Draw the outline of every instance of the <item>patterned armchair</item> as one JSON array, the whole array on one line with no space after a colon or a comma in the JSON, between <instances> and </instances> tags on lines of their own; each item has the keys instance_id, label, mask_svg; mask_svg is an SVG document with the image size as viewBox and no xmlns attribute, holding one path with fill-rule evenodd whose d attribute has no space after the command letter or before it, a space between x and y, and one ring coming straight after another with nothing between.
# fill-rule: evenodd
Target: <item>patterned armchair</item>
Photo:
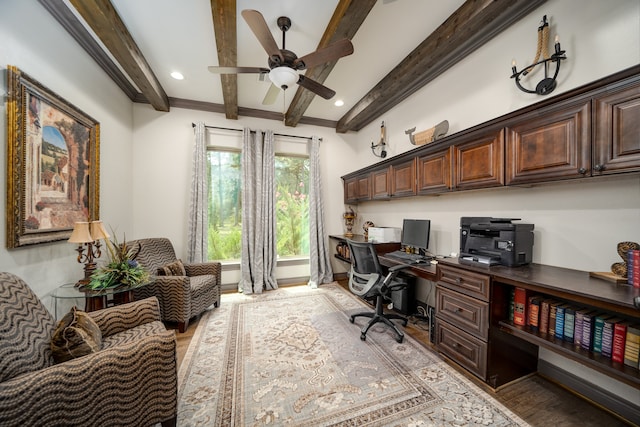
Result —
<instances>
[{"instance_id":1,"label":"patterned armchair","mask_svg":"<svg viewBox=\"0 0 640 427\"><path fill-rule=\"evenodd\" d=\"M185 332L191 318L199 315L212 305L219 306L220 300L221 276L221 263L215 262L184 264L184 275L164 275L165 266L176 263L177 259L173 246L167 238L148 238L126 242L130 247L135 248L139 243L140 247L136 260L144 266L152 275L156 275L154 282L134 291L135 300L155 296L159 299L162 320L170 322L177 322L179 332Z\"/></svg>"},{"instance_id":2,"label":"patterned armchair","mask_svg":"<svg viewBox=\"0 0 640 427\"><path fill-rule=\"evenodd\" d=\"M0 426L143 426L162 422L162 426L175 426L177 410L177 377L175 332L166 330L160 319L157 300L149 299L89 313L103 334L101 350L55 365L50 347L56 321L24 281L10 273L0 272Z\"/></svg>"}]
</instances>

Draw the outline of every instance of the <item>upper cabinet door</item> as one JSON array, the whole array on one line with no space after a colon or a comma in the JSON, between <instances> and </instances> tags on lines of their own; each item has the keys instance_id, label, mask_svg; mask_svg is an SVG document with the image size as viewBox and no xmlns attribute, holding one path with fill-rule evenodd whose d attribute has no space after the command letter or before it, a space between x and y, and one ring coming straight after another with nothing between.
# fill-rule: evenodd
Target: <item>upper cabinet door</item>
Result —
<instances>
[{"instance_id":1,"label":"upper cabinet door","mask_svg":"<svg viewBox=\"0 0 640 427\"><path fill-rule=\"evenodd\" d=\"M368 174L364 176L358 176L350 178L344 181L344 200L345 204L357 203L357 202L370 199L369 190L369 176Z\"/></svg>"},{"instance_id":2,"label":"upper cabinet door","mask_svg":"<svg viewBox=\"0 0 640 427\"><path fill-rule=\"evenodd\" d=\"M594 100L594 130L593 175L638 171L640 167L640 83L614 92L605 93Z\"/></svg>"},{"instance_id":3,"label":"upper cabinet door","mask_svg":"<svg viewBox=\"0 0 640 427\"><path fill-rule=\"evenodd\" d=\"M389 168L386 168L381 170L375 171L371 173L372 189L372 199L387 199L390 197Z\"/></svg>"},{"instance_id":4,"label":"upper cabinet door","mask_svg":"<svg viewBox=\"0 0 640 427\"><path fill-rule=\"evenodd\" d=\"M446 149L427 155L418 157L417 162L417 193L420 195L444 193L450 191L452 186L451 159L453 148L448 146Z\"/></svg>"},{"instance_id":5,"label":"upper cabinet door","mask_svg":"<svg viewBox=\"0 0 640 427\"><path fill-rule=\"evenodd\" d=\"M502 129L479 135L466 142L457 144L453 146L454 160L454 188L460 190L494 187L504 185L504 133Z\"/></svg>"},{"instance_id":6,"label":"upper cabinet door","mask_svg":"<svg viewBox=\"0 0 640 427\"><path fill-rule=\"evenodd\" d=\"M578 102L557 106L544 110L538 110L521 117L517 123L506 128L506 185L580 178L590 174L590 159L591 123L589 111L590 103L587 98Z\"/></svg>"},{"instance_id":7,"label":"upper cabinet door","mask_svg":"<svg viewBox=\"0 0 640 427\"><path fill-rule=\"evenodd\" d=\"M392 176L391 177L391 194L393 197L412 196L416 194L416 187L415 158L399 164L393 164L391 167Z\"/></svg>"}]
</instances>

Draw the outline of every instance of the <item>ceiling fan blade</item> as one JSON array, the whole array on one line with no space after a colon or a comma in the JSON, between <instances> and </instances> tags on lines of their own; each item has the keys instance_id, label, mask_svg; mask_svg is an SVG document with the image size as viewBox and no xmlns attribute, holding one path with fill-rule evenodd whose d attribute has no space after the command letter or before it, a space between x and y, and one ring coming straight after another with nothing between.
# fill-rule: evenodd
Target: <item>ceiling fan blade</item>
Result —
<instances>
[{"instance_id":1,"label":"ceiling fan blade","mask_svg":"<svg viewBox=\"0 0 640 427\"><path fill-rule=\"evenodd\" d=\"M259 67L229 67L213 66L209 66L208 69L210 72L218 74L228 74L249 73L269 73L270 69Z\"/></svg>"},{"instance_id":2,"label":"ceiling fan blade","mask_svg":"<svg viewBox=\"0 0 640 427\"><path fill-rule=\"evenodd\" d=\"M300 75L297 84L305 88L326 99L331 99L335 95L335 91L315 81L305 77L304 75Z\"/></svg>"},{"instance_id":3,"label":"ceiling fan blade","mask_svg":"<svg viewBox=\"0 0 640 427\"><path fill-rule=\"evenodd\" d=\"M275 84L271 83L267 92L262 102L263 105L270 105L274 104L280 92L280 90Z\"/></svg>"},{"instance_id":4,"label":"ceiling fan blade","mask_svg":"<svg viewBox=\"0 0 640 427\"><path fill-rule=\"evenodd\" d=\"M284 59L270 30L262 14L256 10L246 9L241 12L243 17L258 40L271 59L275 62L282 63Z\"/></svg>"},{"instance_id":5,"label":"ceiling fan blade","mask_svg":"<svg viewBox=\"0 0 640 427\"><path fill-rule=\"evenodd\" d=\"M294 68L300 70L315 66L324 63L336 60L342 57L352 54L354 50L353 46L350 40L346 39L342 39L326 47L296 59L294 62Z\"/></svg>"}]
</instances>

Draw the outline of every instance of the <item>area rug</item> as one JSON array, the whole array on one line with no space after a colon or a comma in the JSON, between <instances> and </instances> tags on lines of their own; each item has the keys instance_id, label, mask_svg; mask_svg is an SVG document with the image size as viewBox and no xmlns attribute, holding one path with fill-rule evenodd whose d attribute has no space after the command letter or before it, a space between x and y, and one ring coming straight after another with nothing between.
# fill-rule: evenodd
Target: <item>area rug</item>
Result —
<instances>
[{"instance_id":1,"label":"area rug","mask_svg":"<svg viewBox=\"0 0 640 427\"><path fill-rule=\"evenodd\" d=\"M377 325L368 332L366 342L360 339L360 327L369 319L357 318L354 325L349 320L349 314L372 309L338 284L328 284L315 289L302 286L285 287L258 295L224 294L219 308L208 311L200 321L179 371L179 393L178 426L456 426L473 425L496 426L526 426L525 422L444 362L440 356L408 336L399 345L388 327Z\"/></svg>"}]
</instances>

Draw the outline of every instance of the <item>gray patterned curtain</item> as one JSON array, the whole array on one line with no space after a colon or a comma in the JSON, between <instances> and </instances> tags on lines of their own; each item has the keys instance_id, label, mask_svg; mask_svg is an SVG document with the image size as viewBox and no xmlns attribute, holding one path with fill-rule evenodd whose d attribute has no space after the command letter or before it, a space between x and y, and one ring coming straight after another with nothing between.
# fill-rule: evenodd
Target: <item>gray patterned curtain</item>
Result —
<instances>
[{"instance_id":1,"label":"gray patterned curtain","mask_svg":"<svg viewBox=\"0 0 640 427\"><path fill-rule=\"evenodd\" d=\"M310 278L308 285L315 289L319 284L333 282L333 274L330 262L326 233L325 233L321 179L319 154L320 142L318 136L313 136L309 144L310 173L309 179L310 183L309 196L310 258Z\"/></svg>"},{"instance_id":2,"label":"gray patterned curtain","mask_svg":"<svg viewBox=\"0 0 640 427\"><path fill-rule=\"evenodd\" d=\"M188 226L188 244L187 255L189 263L207 262L208 258L208 247L207 243L208 227L208 212L207 163L205 126L203 122L198 122L195 127L195 144L193 154L192 175Z\"/></svg>"},{"instance_id":3,"label":"gray patterned curtain","mask_svg":"<svg viewBox=\"0 0 640 427\"><path fill-rule=\"evenodd\" d=\"M268 290L278 288L275 273L277 253L276 244L275 178L275 159L274 136L272 131L250 133L250 129L245 128L243 134L242 161L242 237L241 260L241 279L238 286L239 291L246 294L261 293L264 289Z\"/></svg>"}]
</instances>

